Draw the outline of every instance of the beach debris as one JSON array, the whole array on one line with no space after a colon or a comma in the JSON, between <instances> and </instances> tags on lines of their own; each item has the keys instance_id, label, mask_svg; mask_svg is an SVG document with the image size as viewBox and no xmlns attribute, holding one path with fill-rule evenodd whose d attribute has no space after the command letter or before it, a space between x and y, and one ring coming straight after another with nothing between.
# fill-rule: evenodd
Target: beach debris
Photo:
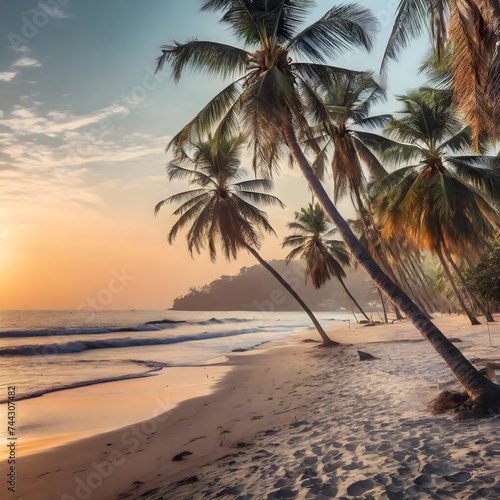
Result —
<instances>
[{"instance_id":1,"label":"beach debris","mask_svg":"<svg viewBox=\"0 0 500 500\"><path fill-rule=\"evenodd\" d=\"M187 442L186 444L189 444L198 440L207 438L207 436L198 436L200 437L196 437Z\"/></svg>"},{"instance_id":2,"label":"beach debris","mask_svg":"<svg viewBox=\"0 0 500 500\"><path fill-rule=\"evenodd\" d=\"M196 476L191 476L177 482L178 485L182 485L195 483L195 482L199 481L199 478Z\"/></svg>"},{"instance_id":3,"label":"beach debris","mask_svg":"<svg viewBox=\"0 0 500 500\"><path fill-rule=\"evenodd\" d=\"M359 360L362 361L376 360L377 358L369 353L361 351L357 351L358 357L359 355Z\"/></svg>"},{"instance_id":4,"label":"beach debris","mask_svg":"<svg viewBox=\"0 0 500 500\"><path fill-rule=\"evenodd\" d=\"M442 413L448 410L457 409L466 402L469 398L468 394L464 392L461 392L445 390L438 395L430 404L431 410L436 414Z\"/></svg>"},{"instance_id":5,"label":"beach debris","mask_svg":"<svg viewBox=\"0 0 500 500\"><path fill-rule=\"evenodd\" d=\"M176 455L172 458L172 461L180 461L184 460L184 457L191 455L192 455L192 452L188 451L182 451L182 452Z\"/></svg>"},{"instance_id":6,"label":"beach debris","mask_svg":"<svg viewBox=\"0 0 500 500\"><path fill-rule=\"evenodd\" d=\"M497 377L494 368L491 364L487 363L484 367L478 371L485 377L492 381L492 382L497 383Z\"/></svg>"},{"instance_id":7,"label":"beach debris","mask_svg":"<svg viewBox=\"0 0 500 500\"><path fill-rule=\"evenodd\" d=\"M290 424L290 427L295 428L296 428L303 425L308 425L311 423L305 420L301 420L301 421L294 422Z\"/></svg>"},{"instance_id":8,"label":"beach debris","mask_svg":"<svg viewBox=\"0 0 500 500\"><path fill-rule=\"evenodd\" d=\"M253 445L253 443L239 442L238 442L236 446L236 447L241 448L251 446Z\"/></svg>"}]
</instances>

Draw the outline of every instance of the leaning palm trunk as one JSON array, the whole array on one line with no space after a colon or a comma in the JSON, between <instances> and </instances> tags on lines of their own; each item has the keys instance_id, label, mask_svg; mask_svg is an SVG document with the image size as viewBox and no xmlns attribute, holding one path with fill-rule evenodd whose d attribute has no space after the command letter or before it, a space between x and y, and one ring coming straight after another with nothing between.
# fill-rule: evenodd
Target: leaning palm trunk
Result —
<instances>
[{"instance_id":1,"label":"leaning palm trunk","mask_svg":"<svg viewBox=\"0 0 500 500\"><path fill-rule=\"evenodd\" d=\"M372 257L394 283L401 287L398 282L397 278L390 265L385 254L385 246L376 227L371 213L365 208L358 188L354 184L353 190L357 204L361 222L362 223L368 245L368 251ZM403 318L396 304L392 304L394 308L395 315L397 320L402 320ZM387 315L384 305L384 315L385 321L387 324Z\"/></svg>"},{"instance_id":2,"label":"leaning palm trunk","mask_svg":"<svg viewBox=\"0 0 500 500\"><path fill-rule=\"evenodd\" d=\"M272 266L265 261L254 248L243 242L244 247L256 258L261 265L265 267L294 298L305 311L313 323L323 341L323 346L332 346L339 345L339 343L332 341L328 336L310 309L295 291Z\"/></svg>"},{"instance_id":3,"label":"leaning palm trunk","mask_svg":"<svg viewBox=\"0 0 500 500\"><path fill-rule=\"evenodd\" d=\"M480 323L470 310L466 304L456 285L453 277L440 248L437 248L437 254L439 259L442 265L444 271L448 279L459 302L462 309L465 313L469 319L472 325L476 325L480 324Z\"/></svg>"},{"instance_id":4,"label":"leaning palm trunk","mask_svg":"<svg viewBox=\"0 0 500 500\"><path fill-rule=\"evenodd\" d=\"M357 309L358 309L368 322L371 322L370 318L369 318L356 300L350 292L347 287L342 278L339 274L337 274L337 278L341 284L344 290L348 296L355 305Z\"/></svg>"},{"instance_id":5,"label":"leaning palm trunk","mask_svg":"<svg viewBox=\"0 0 500 500\"><path fill-rule=\"evenodd\" d=\"M497 409L500 405L500 387L484 377L478 371L432 322L411 300L407 295L390 280L362 246L327 194L321 183L316 176L312 167L300 148L289 116L285 114L281 117L285 139L293 157L316 197L340 232L351 253L390 300L398 305L425 338L440 355L457 379L463 386L469 395L475 409L479 412L487 412L492 408Z\"/></svg>"},{"instance_id":6,"label":"leaning palm trunk","mask_svg":"<svg viewBox=\"0 0 500 500\"><path fill-rule=\"evenodd\" d=\"M478 299L473 291L469 286L464 277L460 269L453 259L451 254L445 246L444 249L446 256L457 276L461 282L465 290L473 304L478 308L485 317L488 322L493 322L495 321L490 311L486 309L483 305Z\"/></svg>"}]
</instances>

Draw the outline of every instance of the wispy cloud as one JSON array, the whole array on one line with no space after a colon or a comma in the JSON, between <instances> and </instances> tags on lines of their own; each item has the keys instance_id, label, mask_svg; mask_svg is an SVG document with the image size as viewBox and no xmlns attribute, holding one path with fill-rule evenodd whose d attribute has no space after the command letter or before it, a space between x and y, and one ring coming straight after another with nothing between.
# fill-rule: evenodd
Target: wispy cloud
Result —
<instances>
[{"instance_id":1,"label":"wispy cloud","mask_svg":"<svg viewBox=\"0 0 500 500\"><path fill-rule=\"evenodd\" d=\"M38 107L27 108L16 106L0 120L0 197L2 204L16 220L25 216L27 199L32 207L50 207L66 210L95 210L104 203L100 189L106 182L121 179L123 170L116 166L126 162L136 172L137 165L162 165L165 159L163 149L168 138L125 130L119 115L124 110L118 105L103 108L91 114L80 116L57 110L44 112ZM107 131L100 134L95 134L106 117L114 125ZM131 182L126 180L123 189Z\"/></svg>"},{"instance_id":2,"label":"wispy cloud","mask_svg":"<svg viewBox=\"0 0 500 500\"><path fill-rule=\"evenodd\" d=\"M29 57L22 57L14 61L11 65L11 67L41 67L41 63L37 60L33 58Z\"/></svg>"},{"instance_id":3,"label":"wispy cloud","mask_svg":"<svg viewBox=\"0 0 500 500\"><path fill-rule=\"evenodd\" d=\"M17 74L17 72L13 72L11 71L9 72L0 72L0 81L6 81L8 82L14 79Z\"/></svg>"}]
</instances>

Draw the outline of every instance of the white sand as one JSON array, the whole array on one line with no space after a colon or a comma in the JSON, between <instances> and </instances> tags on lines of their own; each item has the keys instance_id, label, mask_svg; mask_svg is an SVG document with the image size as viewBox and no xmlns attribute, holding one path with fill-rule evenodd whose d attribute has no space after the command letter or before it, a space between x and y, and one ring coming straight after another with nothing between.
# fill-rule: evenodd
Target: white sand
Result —
<instances>
[{"instance_id":1,"label":"white sand","mask_svg":"<svg viewBox=\"0 0 500 500\"><path fill-rule=\"evenodd\" d=\"M454 422L451 415L433 417L426 406L442 387L456 387L451 374L437 355L409 323L364 328L359 326L349 333L346 325L330 332L334 339L355 344L334 349L321 349L300 339L315 337L312 331L267 349L231 356L229 364L236 366L220 383L214 394L184 402L170 412L143 424L76 442L23 460L18 482L18 492L8 498L45 499L76 498L111 499L294 498L374 498L378 499L447 498L500 498L500 423L497 417L479 421ZM449 337L459 337L463 342L457 344L467 357L500 361L499 348L489 346L487 325L468 327L465 317L442 317L435 321ZM379 359L360 363L355 350L368 351ZM500 324L491 325L493 345L500 345ZM192 452L180 461L172 461L173 456L184 451Z\"/></svg>"}]
</instances>

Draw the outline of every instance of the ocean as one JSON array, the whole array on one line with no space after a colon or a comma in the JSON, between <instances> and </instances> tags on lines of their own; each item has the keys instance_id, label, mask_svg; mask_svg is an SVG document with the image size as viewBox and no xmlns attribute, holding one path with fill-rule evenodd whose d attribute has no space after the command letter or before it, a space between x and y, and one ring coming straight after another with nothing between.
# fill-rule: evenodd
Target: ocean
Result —
<instances>
[{"instance_id":1,"label":"ocean","mask_svg":"<svg viewBox=\"0 0 500 500\"><path fill-rule=\"evenodd\" d=\"M0 311L0 404L6 403L8 386L15 385L17 401L57 391L107 382L141 377L176 366L201 366L221 361L221 357L235 350L252 348L266 342L283 339L297 331L312 328L312 323L304 312L267 312L251 311L207 312L162 310L164 311ZM355 320L349 312L321 312L316 315L325 328L341 321ZM312 338L320 338L312 331Z\"/></svg>"}]
</instances>

